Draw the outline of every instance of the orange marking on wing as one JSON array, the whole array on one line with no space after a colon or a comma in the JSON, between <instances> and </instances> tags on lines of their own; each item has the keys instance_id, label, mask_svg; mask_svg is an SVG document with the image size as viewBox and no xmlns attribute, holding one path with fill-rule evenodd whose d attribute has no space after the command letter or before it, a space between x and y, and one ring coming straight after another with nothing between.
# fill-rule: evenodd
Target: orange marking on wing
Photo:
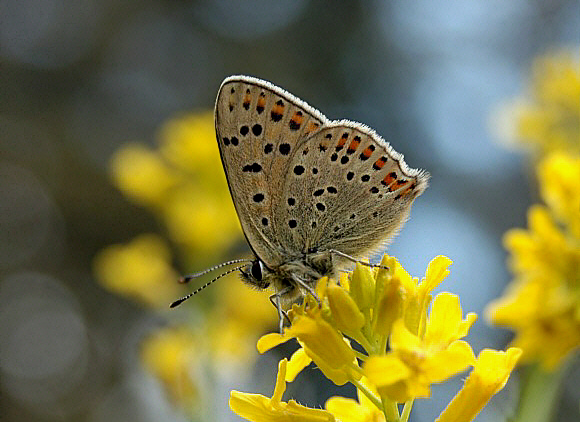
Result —
<instances>
[{"instance_id":1,"label":"orange marking on wing","mask_svg":"<svg viewBox=\"0 0 580 422\"><path fill-rule=\"evenodd\" d=\"M395 172L392 172L386 175L381 183L386 186L388 186L392 184L392 183L396 181L397 175Z\"/></svg>"},{"instance_id":2,"label":"orange marking on wing","mask_svg":"<svg viewBox=\"0 0 580 422\"><path fill-rule=\"evenodd\" d=\"M373 150L368 147L361 153L367 158L370 158L371 154L372 156Z\"/></svg>"},{"instance_id":3,"label":"orange marking on wing","mask_svg":"<svg viewBox=\"0 0 580 422\"><path fill-rule=\"evenodd\" d=\"M307 133L311 133L315 131L319 128L319 124L315 122L310 122L305 132Z\"/></svg>"},{"instance_id":4,"label":"orange marking on wing","mask_svg":"<svg viewBox=\"0 0 580 422\"><path fill-rule=\"evenodd\" d=\"M400 190L407 185L410 185L410 180L400 179L393 184L393 186L389 187L389 191L401 191L400 195L406 194L405 193L409 187L409 186L404 190Z\"/></svg>"},{"instance_id":5,"label":"orange marking on wing","mask_svg":"<svg viewBox=\"0 0 580 422\"><path fill-rule=\"evenodd\" d=\"M259 97L257 102L257 106L256 106L259 113L264 110L266 102L265 94L263 93L261 93Z\"/></svg>"},{"instance_id":6,"label":"orange marking on wing","mask_svg":"<svg viewBox=\"0 0 580 422\"><path fill-rule=\"evenodd\" d=\"M373 164L373 168L376 170L380 170L384 166L387 161L387 158L385 157L381 157Z\"/></svg>"},{"instance_id":7,"label":"orange marking on wing","mask_svg":"<svg viewBox=\"0 0 580 422\"><path fill-rule=\"evenodd\" d=\"M289 123L290 128L293 130L297 130L300 128L303 121L303 115L301 111L296 111L291 119Z\"/></svg>"},{"instance_id":8,"label":"orange marking on wing","mask_svg":"<svg viewBox=\"0 0 580 422\"><path fill-rule=\"evenodd\" d=\"M251 95L249 89L245 92L247 93L244 95L243 105L246 110L249 108L251 101Z\"/></svg>"},{"instance_id":9,"label":"orange marking on wing","mask_svg":"<svg viewBox=\"0 0 580 422\"><path fill-rule=\"evenodd\" d=\"M407 186L401 194L401 195L405 196L413 193L413 192L416 187L416 183L414 182L412 183L410 183L409 186Z\"/></svg>"},{"instance_id":10,"label":"orange marking on wing","mask_svg":"<svg viewBox=\"0 0 580 422\"><path fill-rule=\"evenodd\" d=\"M348 133L344 133L339 140L337 144L336 149L338 151L344 147L348 138Z\"/></svg>"},{"instance_id":11,"label":"orange marking on wing","mask_svg":"<svg viewBox=\"0 0 580 422\"><path fill-rule=\"evenodd\" d=\"M284 103L282 100L278 100L273 106L271 110L271 119L277 122L282 119L285 107Z\"/></svg>"},{"instance_id":12,"label":"orange marking on wing","mask_svg":"<svg viewBox=\"0 0 580 422\"><path fill-rule=\"evenodd\" d=\"M351 142L347 150L348 153L354 153L359 146L361 142L361 141L360 137L356 136L355 136Z\"/></svg>"}]
</instances>

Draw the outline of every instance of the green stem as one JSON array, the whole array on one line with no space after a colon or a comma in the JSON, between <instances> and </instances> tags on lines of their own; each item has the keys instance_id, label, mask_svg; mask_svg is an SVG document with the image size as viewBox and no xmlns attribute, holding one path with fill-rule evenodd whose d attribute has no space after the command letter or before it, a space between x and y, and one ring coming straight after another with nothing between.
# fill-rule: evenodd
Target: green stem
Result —
<instances>
[{"instance_id":1,"label":"green stem","mask_svg":"<svg viewBox=\"0 0 580 422\"><path fill-rule=\"evenodd\" d=\"M355 372L362 376L364 376L364 372L362 368L356 364L354 363L353 362L350 366L351 369Z\"/></svg>"},{"instance_id":2,"label":"green stem","mask_svg":"<svg viewBox=\"0 0 580 422\"><path fill-rule=\"evenodd\" d=\"M365 335L365 334L360 331L357 333L353 333L350 337L360 344L367 353L368 354L372 354L375 350L375 348ZM358 335L361 334L363 335Z\"/></svg>"},{"instance_id":3,"label":"green stem","mask_svg":"<svg viewBox=\"0 0 580 422\"><path fill-rule=\"evenodd\" d=\"M367 397L380 411L384 412L383 403L382 403L380 398L378 397L369 389L363 384L360 381L352 379L351 382L355 387Z\"/></svg>"},{"instance_id":4,"label":"green stem","mask_svg":"<svg viewBox=\"0 0 580 422\"><path fill-rule=\"evenodd\" d=\"M389 399L385 396L380 396L383 403L384 408L384 412L387 422L401 422L401 419L398 408L397 403Z\"/></svg>"},{"instance_id":5,"label":"green stem","mask_svg":"<svg viewBox=\"0 0 580 422\"><path fill-rule=\"evenodd\" d=\"M538 365L529 366L525 370L525 378L520 396L520 400L515 418L514 417L513 422L547 422L552 421L560 398L561 388L561 381L568 368L568 364L563 364L561 368L554 370L554 372L546 372Z\"/></svg>"},{"instance_id":6,"label":"green stem","mask_svg":"<svg viewBox=\"0 0 580 422\"><path fill-rule=\"evenodd\" d=\"M368 357L367 355L357 351L353 349L354 352L356 357L360 360L364 362Z\"/></svg>"},{"instance_id":7,"label":"green stem","mask_svg":"<svg viewBox=\"0 0 580 422\"><path fill-rule=\"evenodd\" d=\"M414 399L410 399L412 400L407 401L404 406L403 411L401 415L401 421L403 422L407 422L409 418L412 408L414 401Z\"/></svg>"},{"instance_id":8,"label":"green stem","mask_svg":"<svg viewBox=\"0 0 580 422\"><path fill-rule=\"evenodd\" d=\"M379 353L381 354L385 354L386 352L388 337L388 335L384 335L380 337L379 348Z\"/></svg>"}]
</instances>

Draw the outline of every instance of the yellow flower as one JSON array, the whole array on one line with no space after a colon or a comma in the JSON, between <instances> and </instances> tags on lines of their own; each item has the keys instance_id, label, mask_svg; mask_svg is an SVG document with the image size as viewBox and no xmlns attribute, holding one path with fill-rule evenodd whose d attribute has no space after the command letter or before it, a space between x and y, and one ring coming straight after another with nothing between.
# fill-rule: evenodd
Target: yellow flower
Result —
<instances>
[{"instance_id":1,"label":"yellow flower","mask_svg":"<svg viewBox=\"0 0 580 422\"><path fill-rule=\"evenodd\" d=\"M122 295L132 297L151 306L164 308L177 296L179 291L177 282L178 276L171 264L171 253L163 239L155 235L150 234L137 237L127 245L112 245L100 252L94 259L94 271L97 278L102 285L109 290Z\"/></svg>"},{"instance_id":2,"label":"yellow flower","mask_svg":"<svg viewBox=\"0 0 580 422\"><path fill-rule=\"evenodd\" d=\"M365 318L362 312L360 311L351 295L344 289L336 285L331 285L326 290L326 296L328 300L331 313L336 326L340 331L347 332L357 331L357 330L361 329L365 322Z\"/></svg>"},{"instance_id":3,"label":"yellow flower","mask_svg":"<svg viewBox=\"0 0 580 422\"><path fill-rule=\"evenodd\" d=\"M531 206L528 212L528 229L511 229L504 235L504 244L511 254L509 261L510 268L515 274L524 276L541 273L554 273L559 274L559 278L575 283L578 267L578 243L576 239L566 235L554 221L547 208L540 205Z\"/></svg>"},{"instance_id":4,"label":"yellow flower","mask_svg":"<svg viewBox=\"0 0 580 422\"><path fill-rule=\"evenodd\" d=\"M580 155L574 156L562 153L553 153L540 162L538 166L537 172L542 198L556 217L563 225L569 229L576 239L580 239ZM578 136L578 142L580 145L580 130Z\"/></svg>"},{"instance_id":5,"label":"yellow flower","mask_svg":"<svg viewBox=\"0 0 580 422\"><path fill-rule=\"evenodd\" d=\"M277 312L268 299L268 293L251 289L239 280L220 280L220 284L214 287L217 291L218 302L212 305L206 326L212 358L218 362L225 361L246 365L255 359L255 344L259 336L274 325L277 320Z\"/></svg>"},{"instance_id":6,"label":"yellow flower","mask_svg":"<svg viewBox=\"0 0 580 422\"><path fill-rule=\"evenodd\" d=\"M179 182L179 175L169 167L156 152L143 145L135 143L130 143L115 153L112 159L111 168L113 178L117 186L129 197L141 204L151 206L157 206L163 203L169 190Z\"/></svg>"},{"instance_id":7,"label":"yellow flower","mask_svg":"<svg viewBox=\"0 0 580 422\"><path fill-rule=\"evenodd\" d=\"M521 350L516 348L511 348L504 352L486 349L481 352L478 357L473 370L466 380L463 387L437 419L436 422L468 422L473 420L476 416L489 401L493 395L497 394L505 385L521 354Z\"/></svg>"},{"instance_id":8,"label":"yellow flower","mask_svg":"<svg viewBox=\"0 0 580 422\"><path fill-rule=\"evenodd\" d=\"M505 242L512 255L510 262L517 279L509 286L505 296L491 303L487 311L488 317L494 324L509 327L516 331L516 336L511 345L523 348L522 362L539 361L549 370L555 369L571 353L580 347L580 240L563 232L553 220L547 208L538 205L530 208L528 216L529 230L513 229L505 235Z\"/></svg>"},{"instance_id":9,"label":"yellow flower","mask_svg":"<svg viewBox=\"0 0 580 422\"><path fill-rule=\"evenodd\" d=\"M168 121L160 132L158 149L152 149L136 143L129 144L119 150L112 159L111 167L113 179L120 190L139 203L149 207L167 228L170 238L182 248L182 255L188 267L197 267L210 264L220 259L224 250L228 250L234 243L242 238L238 220L233 206L220 160L220 156L216 140L212 113L206 113L188 115Z\"/></svg>"},{"instance_id":10,"label":"yellow flower","mask_svg":"<svg viewBox=\"0 0 580 422\"><path fill-rule=\"evenodd\" d=\"M435 298L424 338L420 338L409 331L401 319L395 322L390 339L391 351L385 355L369 357L364 366L365 374L381 393L398 402L404 402L413 398L430 396L430 384L441 382L462 371L474 362L474 357L470 345L459 339L465 336L476 318L475 314L468 314L467 319L462 319L458 296L447 293L441 293Z\"/></svg>"},{"instance_id":11,"label":"yellow flower","mask_svg":"<svg viewBox=\"0 0 580 422\"><path fill-rule=\"evenodd\" d=\"M534 65L529 98L517 100L511 108L511 112L507 109L508 119L515 123L514 127L510 129L507 137L536 148L540 154L551 151L560 150L580 153L580 68L577 57L567 52L545 55L537 59Z\"/></svg>"},{"instance_id":12,"label":"yellow flower","mask_svg":"<svg viewBox=\"0 0 580 422\"><path fill-rule=\"evenodd\" d=\"M296 339L301 347L292 355L289 363L281 361L285 374L278 373L278 385L284 380L291 381L312 361L324 375L338 386L349 382L357 388L358 401L341 397L333 397L326 402L326 410L338 420L348 422L408 421L414 398L429 397L431 384L441 382L475 364L475 357L469 344L463 340L477 317L471 312L464 319L458 296L448 293L440 293L432 300L432 292L449 274L450 259L440 255L431 261L423 279L411 277L394 257L384 256L380 267L374 270L359 263L351 275L342 275L339 284L325 277L319 280L315 290L318 300L308 295L300 305L295 304L288 313L292 324L282 334L272 333L262 336L257 343L258 352L262 353L290 339ZM271 401L265 397L233 392L230 406L237 413L252 420L290 420L277 411ZM473 377L488 380L486 360L482 358L482 364ZM493 375L505 382L510 373L499 365ZM500 382L495 382L492 387L487 386L484 394L488 399L500 389ZM404 403L401 414L398 403ZM480 398L478 406L486 403Z\"/></svg>"},{"instance_id":13,"label":"yellow flower","mask_svg":"<svg viewBox=\"0 0 580 422\"><path fill-rule=\"evenodd\" d=\"M204 191L203 186L206 182L188 181L174 188L171 196L166 199L160 212L169 235L183 250L182 254L185 259L193 262L187 266L195 267L201 264L207 264L216 262L222 259L222 254L230 248L235 241L242 238L241 231L235 211L230 198ZM198 256L203 256L203 260L199 260ZM228 192L227 186L224 191Z\"/></svg>"},{"instance_id":14,"label":"yellow flower","mask_svg":"<svg viewBox=\"0 0 580 422\"><path fill-rule=\"evenodd\" d=\"M287 360L283 359L279 364L278 374L275 388L271 399L270 398L257 394L242 393L235 390L231 392L229 403L230 408L238 415L248 420L255 422L297 422L301 421L308 422L331 422L335 420L332 414L326 411L317 409L312 409L301 405L292 400L287 403L281 401L286 387L286 374Z\"/></svg>"},{"instance_id":15,"label":"yellow flower","mask_svg":"<svg viewBox=\"0 0 580 422\"><path fill-rule=\"evenodd\" d=\"M261 337L258 343L258 350L262 353L293 338L299 341L307 356L314 361L327 377L331 379L338 385L344 384L351 378L360 378L360 376L353 372L355 364L355 353L348 342L345 342L341 334L322 318L320 313L315 310L306 310L305 314L298 314L293 318L291 327L285 329L283 334L272 333Z\"/></svg>"},{"instance_id":16,"label":"yellow flower","mask_svg":"<svg viewBox=\"0 0 580 422\"><path fill-rule=\"evenodd\" d=\"M202 177L217 167L222 175L220 154L216 140L214 118L213 111L206 111L198 114L190 114L170 120L163 126L160 132L160 146L159 151L164 158L176 168L186 173ZM225 176L210 181L218 187L225 187Z\"/></svg>"},{"instance_id":17,"label":"yellow flower","mask_svg":"<svg viewBox=\"0 0 580 422\"><path fill-rule=\"evenodd\" d=\"M374 403L358 390L358 400L337 396L332 397L327 400L325 405L325 409L334 415L335 418L341 422L384 422L386 421L384 413L373 404Z\"/></svg>"},{"instance_id":18,"label":"yellow flower","mask_svg":"<svg viewBox=\"0 0 580 422\"><path fill-rule=\"evenodd\" d=\"M142 361L150 372L157 376L168 391L173 400L181 404L189 404L198 397L198 389L194 382L193 369L192 365L196 361L195 342L193 335L186 327L173 327L160 330L147 337L141 346L141 353Z\"/></svg>"}]
</instances>

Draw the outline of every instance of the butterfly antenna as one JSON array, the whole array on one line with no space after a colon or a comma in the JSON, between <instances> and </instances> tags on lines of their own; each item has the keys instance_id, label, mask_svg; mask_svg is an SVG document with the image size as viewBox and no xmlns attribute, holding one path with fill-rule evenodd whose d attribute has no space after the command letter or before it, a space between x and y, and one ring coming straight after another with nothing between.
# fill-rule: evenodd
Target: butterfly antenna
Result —
<instances>
[{"instance_id":1,"label":"butterfly antenna","mask_svg":"<svg viewBox=\"0 0 580 422\"><path fill-rule=\"evenodd\" d=\"M179 299L172 303L171 302L170 308L173 308L179 305L191 297L200 292L207 287L219 279L231 273L241 269L245 266L243 265L228 270L211 280L194 291ZM224 263L222 266L226 264Z\"/></svg>"},{"instance_id":2,"label":"butterfly antenna","mask_svg":"<svg viewBox=\"0 0 580 422\"><path fill-rule=\"evenodd\" d=\"M337 255L347 259L355 263L359 263L359 264L373 268L378 268L382 269L389 270L389 267L382 265L369 263L355 258L349 255L333 249L330 249L329 252Z\"/></svg>"},{"instance_id":3,"label":"butterfly antenna","mask_svg":"<svg viewBox=\"0 0 580 422\"><path fill-rule=\"evenodd\" d=\"M179 283L187 283L193 279L197 278L213 271L222 267L243 262L251 264L252 260L246 259L236 259L219 264L202 271L180 277Z\"/></svg>"}]
</instances>

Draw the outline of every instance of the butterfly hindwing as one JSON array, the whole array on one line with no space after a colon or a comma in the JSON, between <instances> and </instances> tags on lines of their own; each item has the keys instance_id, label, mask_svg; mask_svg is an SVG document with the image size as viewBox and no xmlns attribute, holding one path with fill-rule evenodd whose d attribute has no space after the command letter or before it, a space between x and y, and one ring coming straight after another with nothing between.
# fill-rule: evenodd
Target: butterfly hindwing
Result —
<instances>
[{"instance_id":1,"label":"butterfly hindwing","mask_svg":"<svg viewBox=\"0 0 580 422\"><path fill-rule=\"evenodd\" d=\"M299 143L318 131L328 121L323 115L297 98L283 90L265 81L245 76L231 76L223 82L217 97L215 109L216 132L222 161L236 210L243 230L253 251L268 266L274 267L286 261L288 252L283 231L289 226L279 227L274 220L274 210L280 203L285 183L284 176Z\"/></svg>"},{"instance_id":2,"label":"butterfly hindwing","mask_svg":"<svg viewBox=\"0 0 580 422\"><path fill-rule=\"evenodd\" d=\"M297 249L304 253L320 250L334 249L357 258L380 246L394 236L407 218L413 201L427 186L428 174L407 167L402 156L396 152L373 130L358 123L344 120L327 123L322 129L301 142L293 156L285 177L284 197L276 210L276 224L281 226L291 221L298 221L299 225L287 232L288 236L283 240L285 248L292 250ZM295 172L297 168L305 171Z\"/></svg>"}]
</instances>

